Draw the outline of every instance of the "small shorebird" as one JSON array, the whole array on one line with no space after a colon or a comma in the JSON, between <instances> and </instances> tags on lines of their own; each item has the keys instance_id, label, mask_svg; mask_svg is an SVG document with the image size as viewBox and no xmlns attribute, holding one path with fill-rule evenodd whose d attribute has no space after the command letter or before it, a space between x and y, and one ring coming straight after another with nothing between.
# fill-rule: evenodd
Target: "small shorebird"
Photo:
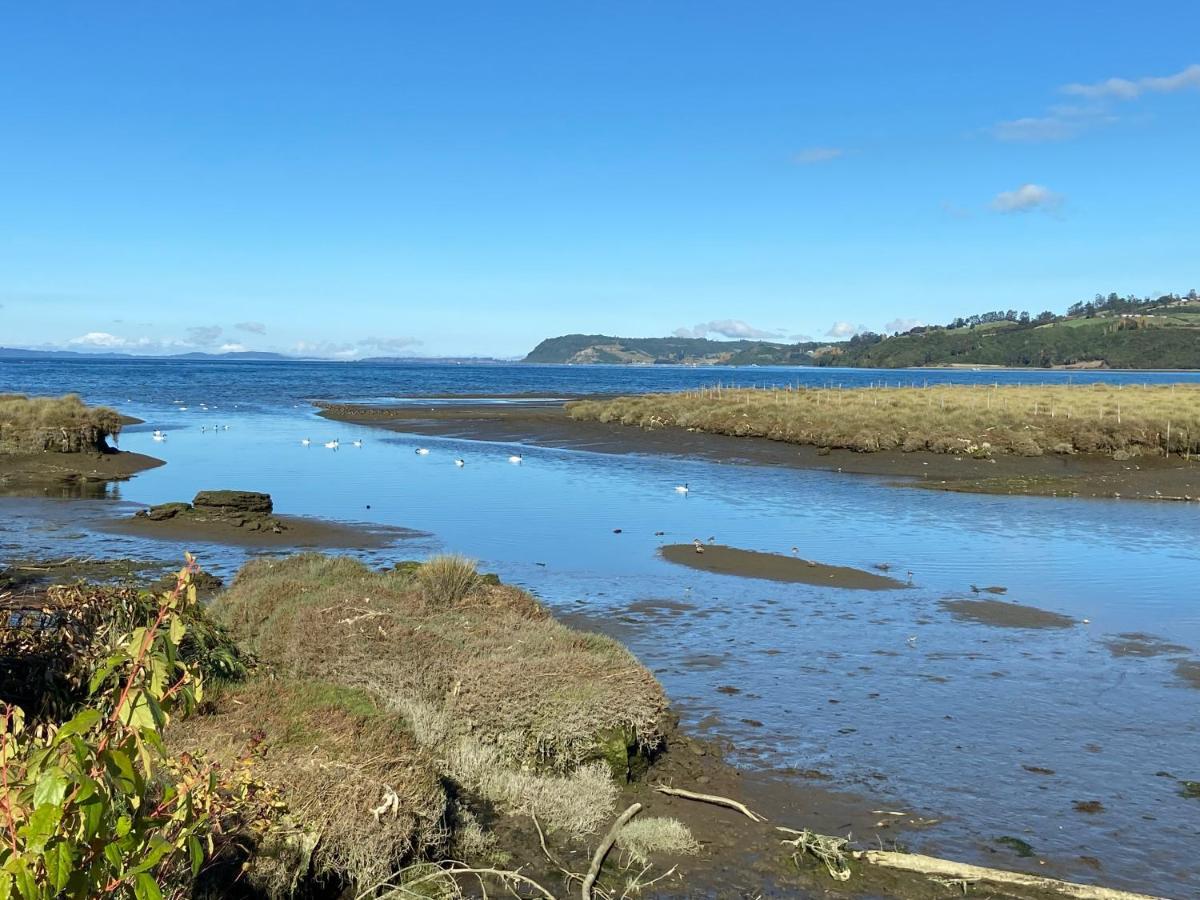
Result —
<instances>
[{"instance_id":1,"label":"small shorebird","mask_svg":"<svg viewBox=\"0 0 1200 900\"><path fill-rule=\"evenodd\" d=\"M458 467L465 467L465 461L461 458L455 458L455 465Z\"/></svg>"},{"instance_id":2,"label":"small shorebird","mask_svg":"<svg viewBox=\"0 0 1200 900\"><path fill-rule=\"evenodd\" d=\"M685 494L685 495L689 493L690 489L687 483L681 485L677 485L674 489L676 493Z\"/></svg>"},{"instance_id":3,"label":"small shorebird","mask_svg":"<svg viewBox=\"0 0 1200 900\"><path fill-rule=\"evenodd\" d=\"M340 442L339 438L334 440L325 442L324 447L330 449L336 450L340 447Z\"/></svg>"},{"instance_id":4,"label":"small shorebird","mask_svg":"<svg viewBox=\"0 0 1200 900\"><path fill-rule=\"evenodd\" d=\"M301 445L306 447L311 445L312 441L306 437L300 441Z\"/></svg>"},{"instance_id":5,"label":"small shorebird","mask_svg":"<svg viewBox=\"0 0 1200 900\"><path fill-rule=\"evenodd\" d=\"M361 439L357 439L352 442L352 446L356 448L360 448L363 446L363 442Z\"/></svg>"},{"instance_id":6,"label":"small shorebird","mask_svg":"<svg viewBox=\"0 0 1200 900\"><path fill-rule=\"evenodd\" d=\"M693 542L694 549L697 554L702 554L705 552L704 547L700 539L696 538Z\"/></svg>"},{"instance_id":7,"label":"small shorebird","mask_svg":"<svg viewBox=\"0 0 1200 900\"><path fill-rule=\"evenodd\" d=\"M520 464L523 460L523 456L520 454L513 454L508 457L508 462L515 464Z\"/></svg>"},{"instance_id":8,"label":"small shorebird","mask_svg":"<svg viewBox=\"0 0 1200 900\"><path fill-rule=\"evenodd\" d=\"M429 449L422 447L415 449L415 453L418 455L427 455L430 453Z\"/></svg>"}]
</instances>

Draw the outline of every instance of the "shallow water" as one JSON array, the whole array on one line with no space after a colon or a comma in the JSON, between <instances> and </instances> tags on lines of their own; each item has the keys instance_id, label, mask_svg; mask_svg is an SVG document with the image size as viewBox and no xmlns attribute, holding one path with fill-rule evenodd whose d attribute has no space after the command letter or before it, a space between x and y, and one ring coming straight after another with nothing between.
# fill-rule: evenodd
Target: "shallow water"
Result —
<instances>
[{"instance_id":1,"label":"shallow water","mask_svg":"<svg viewBox=\"0 0 1200 900\"><path fill-rule=\"evenodd\" d=\"M113 402L148 421L123 433L121 447L165 458L168 465L111 488L105 500L0 499L0 552L172 558L180 548L92 529L114 510L190 497L201 488L268 490L281 513L408 527L430 534L369 555L377 563L451 549L479 558L484 568L528 587L560 612L578 614L621 637L658 675L689 722L734 740L741 765L818 770L877 799L879 806L941 820L912 844L987 864L1018 864L994 839L1007 834L1027 840L1060 874L1174 896L1191 896L1200 877L1191 852L1200 833L1200 803L1181 797L1177 779L1199 779L1200 692L1174 672L1178 659L1200 657L1200 608L1194 588L1200 574L1199 511L1194 505L990 496L903 490L864 476L526 447L519 466L507 461L513 446L405 436L317 419L302 397L373 398L456 389L554 394L690 386L704 379L764 383L895 380L898 373L455 367L262 366L158 363L88 367L0 368L0 389L83 390L89 400ZM806 558L864 569L883 561L912 586L879 593L750 580L695 571L660 560L658 545L711 537L724 544L785 554L795 545ZM1008 599L1081 619L1069 629L1008 629L957 620L939 602L948 597L972 597L970 585L1005 585ZM1189 649L1149 655L1112 652L1106 641L1128 632L1146 633ZM198 545L203 564L228 573L244 559L246 550ZM953 373L955 380L1032 380L1031 373ZM1078 813L1075 802L1101 801L1101 813ZM152 442L153 428L168 430L167 442ZM319 445L336 436L343 444L336 452ZM687 481L693 492L677 495L672 486ZM900 372L905 384L926 375ZM1099 871L1078 858L1099 859Z\"/></svg>"}]
</instances>

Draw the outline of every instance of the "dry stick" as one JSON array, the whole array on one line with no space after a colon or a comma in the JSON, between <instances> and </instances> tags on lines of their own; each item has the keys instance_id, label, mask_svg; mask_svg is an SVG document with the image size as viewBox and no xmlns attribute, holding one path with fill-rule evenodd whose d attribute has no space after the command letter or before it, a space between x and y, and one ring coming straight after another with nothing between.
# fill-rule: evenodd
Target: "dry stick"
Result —
<instances>
[{"instance_id":1,"label":"dry stick","mask_svg":"<svg viewBox=\"0 0 1200 900\"><path fill-rule=\"evenodd\" d=\"M658 792L702 802L706 802L736 810L756 822L765 822L766 818L753 812L740 802L731 799L716 795L703 794L657 784L654 789Z\"/></svg>"},{"instance_id":2,"label":"dry stick","mask_svg":"<svg viewBox=\"0 0 1200 900\"><path fill-rule=\"evenodd\" d=\"M883 867L914 872L930 876L947 877L958 880L973 881L981 880L998 883L1050 890L1058 895L1083 900L1156 900L1149 895L1128 892L1090 885L1084 885L1033 875L965 864L923 855L879 850L867 850L854 853L855 858Z\"/></svg>"},{"instance_id":3,"label":"dry stick","mask_svg":"<svg viewBox=\"0 0 1200 900\"><path fill-rule=\"evenodd\" d=\"M591 900L593 893L594 884L598 877L605 858L615 842L620 831L642 808L642 803L635 802L620 815L608 832L593 856L589 870L582 884L581 893L582 900Z\"/></svg>"}]
</instances>

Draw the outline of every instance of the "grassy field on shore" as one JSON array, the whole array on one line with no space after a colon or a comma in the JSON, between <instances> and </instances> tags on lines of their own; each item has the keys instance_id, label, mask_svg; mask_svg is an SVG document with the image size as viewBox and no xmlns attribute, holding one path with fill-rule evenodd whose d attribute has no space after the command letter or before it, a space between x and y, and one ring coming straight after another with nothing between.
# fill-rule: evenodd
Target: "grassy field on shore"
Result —
<instances>
[{"instance_id":1,"label":"grassy field on shore","mask_svg":"<svg viewBox=\"0 0 1200 900\"><path fill-rule=\"evenodd\" d=\"M1125 458L1144 454L1192 456L1200 449L1200 385L1119 386L1094 384L1079 386L981 386L943 385L914 388L732 389L717 387L685 392L578 401L567 405L570 416L578 420L634 425L648 429L675 427L716 434L759 437L798 444L858 451L923 451L984 457L995 455L1094 454Z\"/></svg>"}]
</instances>

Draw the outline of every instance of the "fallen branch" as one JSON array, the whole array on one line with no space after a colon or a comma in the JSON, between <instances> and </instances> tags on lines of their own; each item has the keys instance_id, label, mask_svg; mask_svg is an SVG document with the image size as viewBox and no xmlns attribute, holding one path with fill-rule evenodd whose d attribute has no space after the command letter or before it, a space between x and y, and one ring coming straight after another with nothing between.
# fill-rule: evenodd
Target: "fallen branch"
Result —
<instances>
[{"instance_id":1,"label":"fallen branch","mask_svg":"<svg viewBox=\"0 0 1200 900\"><path fill-rule=\"evenodd\" d=\"M1152 896L1095 886L1078 884L1045 877L966 864L923 855L877 850L856 851L853 857L874 865L918 873L933 877L951 879L958 881L983 881L1048 890L1060 896L1088 900L1161 900Z\"/></svg>"},{"instance_id":2,"label":"fallen branch","mask_svg":"<svg viewBox=\"0 0 1200 900\"><path fill-rule=\"evenodd\" d=\"M658 792L670 795L721 806L735 810L756 822L763 822L767 821L765 817L755 813L738 801L716 795L703 794L657 784L654 789Z\"/></svg>"},{"instance_id":3,"label":"fallen branch","mask_svg":"<svg viewBox=\"0 0 1200 900\"><path fill-rule=\"evenodd\" d=\"M608 832L593 856L589 870L584 879L581 890L581 900L592 900L594 884L598 877L605 858L615 842L620 831L642 808L642 804L635 802L620 815Z\"/></svg>"}]
</instances>

